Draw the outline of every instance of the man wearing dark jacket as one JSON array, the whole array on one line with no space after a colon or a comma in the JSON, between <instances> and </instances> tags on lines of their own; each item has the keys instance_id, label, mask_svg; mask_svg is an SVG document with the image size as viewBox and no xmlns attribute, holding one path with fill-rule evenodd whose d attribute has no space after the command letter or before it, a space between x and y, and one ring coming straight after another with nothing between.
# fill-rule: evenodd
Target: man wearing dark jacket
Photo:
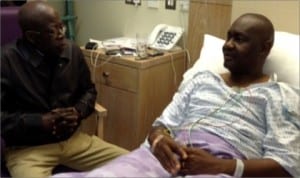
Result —
<instances>
[{"instance_id":1,"label":"man wearing dark jacket","mask_svg":"<svg viewBox=\"0 0 300 178\"><path fill-rule=\"evenodd\" d=\"M80 48L65 39L64 33L65 29L56 11L44 1L32 1L22 6L19 12L19 22L23 34L22 38L2 49L1 58L1 136L6 143L5 158L10 174L14 177L42 177L49 176L56 165L63 164L78 170L89 170L127 152L123 149L105 142L97 137L81 133L78 128L82 120L93 112L97 93L91 80L89 71Z\"/></svg>"}]
</instances>

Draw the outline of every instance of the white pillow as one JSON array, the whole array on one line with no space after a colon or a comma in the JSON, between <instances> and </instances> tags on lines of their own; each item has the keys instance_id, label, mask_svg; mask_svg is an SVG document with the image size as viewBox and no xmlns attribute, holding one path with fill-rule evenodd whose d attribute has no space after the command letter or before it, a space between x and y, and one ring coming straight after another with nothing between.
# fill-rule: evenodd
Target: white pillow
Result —
<instances>
[{"instance_id":1,"label":"white pillow","mask_svg":"<svg viewBox=\"0 0 300 178\"><path fill-rule=\"evenodd\" d=\"M264 72L268 74L276 73L278 78L276 79L279 81L288 83L294 86L299 87L299 35L294 34L290 33L277 31L276 33L275 31L275 39L273 47L268 57L264 66Z\"/></svg>"},{"instance_id":2,"label":"white pillow","mask_svg":"<svg viewBox=\"0 0 300 178\"><path fill-rule=\"evenodd\" d=\"M275 72L277 75L277 80L279 81L288 83L294 86L299 87L299 35L294 34L285 32L275 31L275 39L273 47L268 57L264 66L264 73L271 75ZM201 50L199 59L195 63L186 73L185 71L183 83L190 79L199 71L205 70L209 70L216 73L223 73L228 71L223 65L223 57L222 48L225 40L219 38L205 33L204 38L203 46Z\"/></svg>"}]
</instances>

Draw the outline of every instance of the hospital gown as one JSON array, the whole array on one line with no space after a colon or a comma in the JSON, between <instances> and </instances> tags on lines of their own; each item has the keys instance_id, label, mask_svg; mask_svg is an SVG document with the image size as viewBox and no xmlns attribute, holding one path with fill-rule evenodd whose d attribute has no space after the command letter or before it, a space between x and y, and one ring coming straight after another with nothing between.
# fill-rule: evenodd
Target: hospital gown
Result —
<instances>
[{"instance_id":1,"label":"hospital gown","mask_svg":"<svg viewBox=\"0 0 300 178\"><path fill-rule=\"evenodd\" d=\"M230 158L254 159L257 158L270 158L278 162L287 171L295 177L300 176L300 129L299 106L299 89L291 87L286 84L274 81L270 81L265 83L254 84L244 88L232 88L228 87L220 76L208 71L201 71L195 75L191 80L182 84L170 103L159 118L153 124L153 126L163 125L169 129L175 140L183 144L202 148L218 157L229 158L224 155L228 154ZM151 154L147 140L142 146L127 155L122 156L116 159L104 166L89 172L73 174L72 173L60 174L56 177L87 177L91 176L108 177L129 177L133 176L144 177L162 177L171 176L161 166L155 157ZM220 174L210 176L215 177L227 177L230 175ZM213 140L218 140L218 145L212 144ZM212 140L205 140L205 138L212 136Z\"/></svg>"}]
</instances>

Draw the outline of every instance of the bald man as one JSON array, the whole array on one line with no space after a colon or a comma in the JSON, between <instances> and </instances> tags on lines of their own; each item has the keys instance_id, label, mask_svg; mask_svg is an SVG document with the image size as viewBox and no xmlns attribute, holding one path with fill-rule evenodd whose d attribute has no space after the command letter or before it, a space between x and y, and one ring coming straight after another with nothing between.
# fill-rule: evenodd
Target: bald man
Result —
<instances>
[{"instance_id":1,"label":"bald man","mask_svg":"<svg viewBox=\"0 0 300 178\"><path fill-rule=\"evenodd\" d=\"M97 93L94 85L91 80L89 70L79 47L65 38L65 28L56 11L44 1L32 1L23 5L19 12L19 23L23 34L22 38L2 49L1 59L1 136L6 143L5 158L7 167L12 177L48 177L56 165L61 164L80 170L89 170L128 152L114 145L107 143L95 136L90 136L79 131L80 122L93 112Z\"/></svg>"},{"instance_id":2,"label":"bald man","mask_svg":"<svg viewBox=\"0 0 300 178\"><path fill-rule=\"evenodd\" d=\"M273 44L274 38L274 29L272 23L264 15L249 13L241 16L232 24L227 33L227 38L223 47L224 65L230 72L222 74L218 74L207 71L199 71L187 82L182 84L170 103L160 117L156 119L144 145L131 153L120 157L105 165L90 172L83 173L78 177L166 177L179 176L198 177L287 177L291 176L298 177L300 173L300 154L299 147L300 133L299 106L295 105L299 102L299 88L295 88L276 81L271 77L263 73L263 66ZM56 177L63 176L59 173Z\"/></svg>"}]
</instances>

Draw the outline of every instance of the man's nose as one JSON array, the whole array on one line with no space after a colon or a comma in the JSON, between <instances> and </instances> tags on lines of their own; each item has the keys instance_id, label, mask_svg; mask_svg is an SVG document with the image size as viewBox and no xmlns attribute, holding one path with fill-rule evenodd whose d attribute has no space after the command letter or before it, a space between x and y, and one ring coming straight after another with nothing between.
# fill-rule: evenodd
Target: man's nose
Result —
<instances>
[{"instance_id":1,"label":"man's nose","mask_svg":"<svg viewBox=\"0 0 300 178\"><path fill-rule=\"evenodd\" d=\"M65 36L66 28L64 25L63 27L59 28L58 31L58 37L61 38Z\"/></svg>"},{"instance_id":2,"label":"man's nose","mask_svg":"<svg viewBox=\"0 0 300 178\"><path fill-rule=\"evenodd\" d=\"M224 46L226 48L233 48L234 46L233 39L231 38L227 40L226 39Z\"/></svg>"}]
</instances>

